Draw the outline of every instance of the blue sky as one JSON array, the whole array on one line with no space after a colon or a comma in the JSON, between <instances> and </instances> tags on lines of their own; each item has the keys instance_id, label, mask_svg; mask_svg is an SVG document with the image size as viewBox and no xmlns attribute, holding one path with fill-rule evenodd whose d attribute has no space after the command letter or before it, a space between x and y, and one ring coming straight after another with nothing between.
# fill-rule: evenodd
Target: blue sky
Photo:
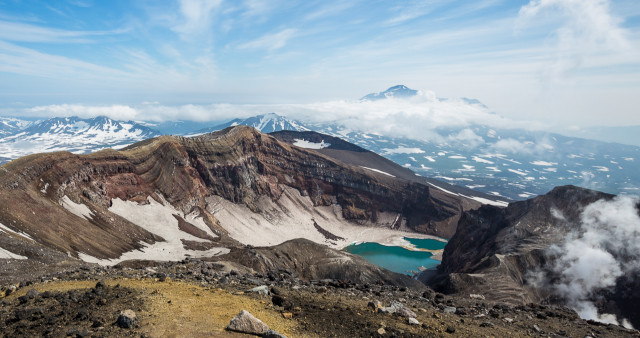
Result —
<instances>
[{"instance_id":1,"label":"blue sky","mask_svg":"<svg viewBox=\"0 0 640 338\"><path fill-rule=\"evenodd\" d=\"M186 110L200 112L184 115L195 119L218 119L237 112L272 110L274 104L312 104L354 99L399 83L425 91L434 91L438 97L475 97L499 114L515 120L530 119L559 124L594 125L640 125L640 3L636 0L533 0L529 1L497 0L460 1L450 0L400 1L295 1L263 0L95 1L91 0L41 1L0 0L0 110L15 115L58 115L70 111L90 111L120 117L137 110L136 118L155 119L177 118Z\"/></svg>"}]
</instances>

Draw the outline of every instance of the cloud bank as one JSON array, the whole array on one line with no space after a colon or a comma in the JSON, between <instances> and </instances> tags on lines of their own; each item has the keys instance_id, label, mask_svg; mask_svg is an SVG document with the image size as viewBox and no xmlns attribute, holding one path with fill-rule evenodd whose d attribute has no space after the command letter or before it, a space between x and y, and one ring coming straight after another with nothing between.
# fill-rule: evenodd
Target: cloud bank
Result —
<instances>
[{"instance_id":1,"label":"cloud bank","mask_svg":"<svg viewBox=\"0 0 640 338\"><path fill-rule=\"evenodd\" d=\"M348 101L344 100L312 103L308 104L224 104L168 106L152 103L147 103L136 105L117 105L89 106L77 104L45 105L16 111L14 115L28 117L77 116L85 118L103 115L120 120L144 120L160 122L177 120L210 121L220 121L246 117L273 112L307 123L336 123L342 127L351 131L372 133L393 137L401 137L425 141L454 142L474 147L482 143L482 138L468 127L475 125L482 125L494 128L543 128L542 124L525 121L517 122L492 113L483 104L461 99L439 99L432 91L425 91L410 99L390 99L375 101ZM460 130L444 139L437 129L455 128ZM512 144L505 144L505 148L522 148Z\"/></svg>"}]
</instances>

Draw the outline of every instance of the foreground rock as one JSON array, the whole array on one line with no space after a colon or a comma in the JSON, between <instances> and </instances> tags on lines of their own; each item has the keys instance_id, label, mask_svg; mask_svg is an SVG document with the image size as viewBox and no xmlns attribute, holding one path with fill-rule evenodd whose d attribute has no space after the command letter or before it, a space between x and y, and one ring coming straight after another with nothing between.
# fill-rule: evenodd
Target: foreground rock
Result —
<instances>
[{"instance_id":1,"label":"foreground rock","mask_svg":"<svg viewBox=\"0 0 640 338\"><path fill-rule=\"evenodd\" d=\"M224 335L231 319L244 309L251 313L267 326L290 337L304 336L375 337L380 332L390 337L445 336L449 327L455 329L454 335L465 337L498 337L535 335L585 337L640 337L638 331L579 319L574 311L563 308L541 305L511 306L486 300L437 294L381 283L370 284L348 283L339 280L305 281L284 273L278 278L253 272L226 271L221 264L197 260L187 260L180 262L149 263L137 265L132 262L124 266L77 271L42 277L43 281L21 283L11 295L0 299L0 331L5 336L171 336ZM127 329L114 325L122 308L136 311L137 324ZM263 295L245 292L259 284L268 285L279 297L272 304ZM376 312L377 307L387 304L396 309L402 306L415 314L415 318ZM19 300L33 289L33 299ZM281 337L265 330L270 336ZM161 275L166 282L159 282Z\"/></svg>"},{"instance_id":2,"label":"foreground rock","mask_svg":"<svg viewBox=\"0 0 640 338\"><path fill-rule=\"evenodd\" d=\"M119 327L127 329L132 328L137 322L137 317L134 311L130 309L129 309L122 311L118 317L116 323Z\"/></svg>"},{"instance_id":3,"label":"foreground rock","mask_svg":"<svg viewBox=\"0 0 640 338\"><path fill-rule=\"evenodd\" d=\"M261 321L245 310L242 310L237 316L232 319L227 329L232 331L250 334L259 335L263 335L269 331L269 327Z\"/></svg>"}]
</instances>

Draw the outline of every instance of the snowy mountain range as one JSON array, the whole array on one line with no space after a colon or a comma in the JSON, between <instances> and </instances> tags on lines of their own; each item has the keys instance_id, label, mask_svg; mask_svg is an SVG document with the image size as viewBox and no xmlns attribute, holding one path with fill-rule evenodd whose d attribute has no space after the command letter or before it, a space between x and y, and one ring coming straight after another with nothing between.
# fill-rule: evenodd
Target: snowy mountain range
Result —
<instances>
[{"instance_id":1,"label":"snowy mountain range","mask_svg":"<svg viewBox=\"0 0 640 338\"><path fill-rule=\"evenodd\" d=\"M306 127L300 122L282 117L274 113L270 113L242 119L235 119L228 122L211 127L197 130L195 133L200 134L224 129L228 127L239 125L244 125L251 126L264 133L268 133L285 130L298 131L310 131L310 129Z\"/></svg>"},{"instance_id":2,"label":"snowy mountain range","mask_svg":"<svg viewBox=\"0 0 640 338\"><path fill-rule=\"evenodd\" d=\"M202 123L190 121L177 121L160 123L115 121L105 117L82 119L77 117L53 118L43 121L29 121L13 118L0 118L0 163L33 153L67 150L76 153L86 153L105 148L119 148L135 142L162 134L197 135L238 125L249 125L265 133L283 131L312 131L340 138L377 153L425 177L434 178L491 195L518 200L546 193L555 186L571 184L616 194L625 193L640 194L640 147L592 140L544 132L490 127L481 123L474 123L460 127L438 127L432 130L437 137L426 140L407 137L393 137L343 123L339 120L328 123L301 121L270 113L232 121L201 129ZM364 103L389 99L405 99L423 94L399 84L379 93L368 94L360 100ZM479 100L462 98L461 103L485 107Z\"/></svg>"},{"instance_id":3,"label":"snowy mountain range","mask_svg":"<svg viewBox=\"0 0 640 338\"><path fill-rule=\"evenodd\" d=\"M16 133L16 132L29 126L32 122L15 118L5 117L0 117L0 137L10 135Z\"/></svg>"},{"instance_id":4,"label":"snowy mountain range","mask_svg":"<svg viewBox=\"0 0 640 338\"><path fill-rule=\"evenodd\" d=\"M422 176L434 178L496 196L519 200L546 193L555 186L571 184L618 194L640 192L640 147L569 137L557 134L514 129L498 129L477 125L460 128L440 128L436 130L444 141L439 142L390 137L347 128L337 123L306 123L274 114L266 114L244 119L236 119L227 123L201 130L205 132L220 130L233 125L249 125L263 132L287 130L301 131L310 130L340 138L382 155Z\"/></svg>"},{"instance_id":5,"label":"snowy mountain range","mask_svg":"<svg viewBox=\"0 0 640 338\"><path fill-rule=\"evenodd\" d=\"M23 156L35 153L59 151L68 151L76 153L87 153L106 148L119 148L142 140L160 135L160 133L141 124L132 121L126 122L113 120L107 117L101 116L96 118L84 119L76 117L54 118L42 121L32 122L16 119L4 119L0 121L6 128L0 139L0 163Z\"/></svg>"}]
</instances>

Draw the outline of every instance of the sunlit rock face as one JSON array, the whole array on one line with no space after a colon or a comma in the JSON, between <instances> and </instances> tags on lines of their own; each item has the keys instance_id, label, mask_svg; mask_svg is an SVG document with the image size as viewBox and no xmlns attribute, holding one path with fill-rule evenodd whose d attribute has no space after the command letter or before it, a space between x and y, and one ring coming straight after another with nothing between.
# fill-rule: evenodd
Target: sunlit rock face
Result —
<instances>
[{"instance_id":1,"label":"sunlit rock face","mask_svg":"<svg viewBox=\"0 0 640 338\"><path fill-rule=\"evenodd\" d=\"M0 173L0 222L11 230L31 238L14 235L0 236L0 247L18 256L32 258L36 246L42 246L68 257L111 266L125 259L179 260L184 258L222 255L243 244L276 245L298 236L337 248L343 247L367 234L365 240L383 241L390 236L403 236L411 233L449 237L453 235L461 210L480 206L478 202L443 192L428 185L349 164L320 152L326 149L304 149L279 140L249 127L239 126L191 138L163 136L143 141L118 151L109 149L86 155L77 155L66 152L38 154L17 159L2 166Z\"/></svg>"}]
</instances>

